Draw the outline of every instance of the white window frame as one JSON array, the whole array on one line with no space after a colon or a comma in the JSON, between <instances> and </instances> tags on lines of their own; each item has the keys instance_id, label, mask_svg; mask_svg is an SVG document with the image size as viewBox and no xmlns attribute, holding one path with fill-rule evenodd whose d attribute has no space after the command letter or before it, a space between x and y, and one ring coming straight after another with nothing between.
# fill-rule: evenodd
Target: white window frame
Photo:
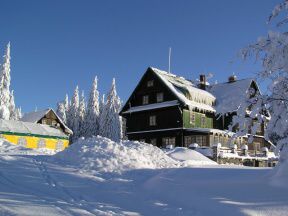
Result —
<instances>
[{"instance_id":1,"label":"white window frame","mask_svg":"<svg viewBox=\"0 0 288 216\"><path fill-rule=\"evenodd\" d=\"M149 116L149 126L156 126L157 124L156 119L156 115L151 115L153 116Z\"/></svg>"},{"instance_id":2,"label":"white window frame","mask_svg":"<svg viewBox=\"0 0 288 216\"><path fill-rule=\"evenodd\" d=\"M201 115L201 127L205 127L206 125L206 116L205 115ZM204 120L204 121L203 122L203 120Z\"/></svg>"},{"instance_id":3,"label":"white window frame","mask_svg":"<svg viewBox=\"0 0 288 216\"><path fill-rule=\"evenodd\" d=\"M149 95L144 95L142 98L142 104L145 105L149 104Z\"/></svg>"},{"instance_id":4,"label":"white window frame","mask_svg":"<svg viewBox=\"0 0 288 216\"><path fill-rule=\"evenodd\" d=\"M196 119L196 113L191 111L190 112L190 124L195 125Z\"/></svg>"},{"instance_id":5,"label":"white window frame","mask_svg":"<svg viewBox=\"0 0 288 216\"><path fill-rule=\"evenodd\" d=\"M164 96L163 92L158 92L156 98L157 103L165 101L164 100Z\"/></svg>"}]
</instances>

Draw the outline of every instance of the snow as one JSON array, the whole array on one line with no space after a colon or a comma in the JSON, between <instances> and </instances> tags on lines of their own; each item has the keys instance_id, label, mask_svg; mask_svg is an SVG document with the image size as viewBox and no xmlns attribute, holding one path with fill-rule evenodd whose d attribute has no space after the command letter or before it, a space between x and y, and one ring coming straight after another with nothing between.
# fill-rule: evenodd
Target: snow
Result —
<instances>
[{"instance_id":1,"label":"snow","mask_svg":"<svg viewBox=\"0 0 288 216\"><path fill-rule=\"evenodd\" d=\"M0 139L0 155L51 155L56 154L57 151L43 148L35 149L26 148L21 146L10 143L3 139Z\"/></svg>"},{"instance_id":2,"label":"snow","mask_svg":"<svg viewBox=\"0 0 288 216\"><path fill-rule=\"evenodd\" d=\"M187 165L203 165L217 165L217 163L204 156L204 155L194 150L193 150L186 148L181 147L177 147L170 151L166 154L175 160L183 162Z\"/></svg>"},{"instance_id":3,"label":"snow","mask_svg":"<svg viewBox=\"0 0 288 216\"><path fill-rule=\"evenodd\" d=\"M251 79L244 79L242 80L237 80L234 82L218 83L220 84L211 85L209 89L210 93L214 95L216 98L216 103L215 107L218 113L227 113L235 111L237 111L242 102L246 100L248 97L248 92L250 87L253 80Z\"/></svg>"},{"instance_id":4,"label":"snow","mask_svg":"<svg viewBox=\"0 0 288 216\"><path fill-rule=\"evenodd\" d=\"M93 156L96 162L98 155L103 162L102 171L106 163L111 168L110 163L104 162L111 157L122 165L127 159L132 163L141 164L142 159L147 162L137 168L127 165L125 171L109 173L105 172L88 172L82 169L86 154L80 151L82 158L79 162L79 157L71 153L69 162L65 160L60 161L60 153L53 155L17 155L10 153L3 153L0 145L0 211L0 215L46 216L103 215L107 216L148 215L166 216L185 215L199 215L203 216L214 215L256 215L261 216L276 215L287 215L288 207L287 193L288 189L274 186L270 184L271 168L252 168L236 166L218 166L181 167L170 166L171 159L160 150L153 152L157 148L143 143L132 142L114 143L103 138L98 138L99 152ZM163 166L167 162L165 168L145 168L148 162L137 151L146 152L152 154L145 156L154 159L158 158L157 164L154 160L152 167L156 164ZM91 141L91 147L83 140L77 144L79 149L83 145L83 149L93 150ZM131 148L122 158L118 148L125 145L122 149ZM91 151L87 158L92 164ZM116 163L113 169L118 167L123 168ZM133 154L128 154L134 149ZM129 159L130 155L134 160Z\"/></svg>"},{"instance_id":5,"label":"snow","mask_svg":"<svg viewBox=\"0 0 288 216\"><path fill-rule=\"evenodd\" d=\"M21 121L27 122L36 123L47 114L50 110L51 109L44 109L46 110L34 111L36 112L25 113L21 119Z\"/></svg>"},{"instance_id":6,"label":"snow","mask_svg":"<svg viewBox=\"0 0 288 216\"><path fill-rule=\"evenodd\" d=\"M44 110L32 112L24 114L24 115L20 120L20 121L25 122L36 123L42 118L50 111L52 111L56 116L65 128L66 132L70 134L74 134L73 133L67 126L63 121L52 108L49 108Z\"/></svg>"},{"instance_id":7,"label":"snow","mask_svg":"<svg viewBox=\"0 0 288 216\"><path fill-rule=\"evenodd\" d=\"M137 106L129 108L127 111L123 112L124 113L130 113L143 111L155 109L167 107L170 107L179 105L178 101L176 100L172 100L174 101L168 101L159 103L149 104L150 105Z\"/></svg>"},{"instance_id":8,"label":"snow","mask_svg":"<svg viewBox=\"0 0 288 216\"><path fill-rule=\"evenodd\" d=\"M41 135L50 136L56 136L66 138L68 136L61 131L55 128L45 125L27 122L18 121L10 120L4 120L0 119L0 132L8 132L21 133Z\"/></svg>"},{"instance_id":9,"label":"snow","mask_svg":"<svg viewBox=\"0 0 288 216\"><path fill-rule=\"evenodd\" d=\"M167 156L158 148L152 145L135 141L123 141L118 143L110 140L110 139L97 136L98 137L86 138L81 138L64 151L58 153L55 157L55 161L63 162L87 171L96 172L121 172L133 169L148 169L173 168L177 167L177 162Z\"/></svg>"},{"instance_id":10,"label":"snow","mask_svg":"<svg viewBox=\"0 0 288 216\"><path fill-rule=\"evenodd\" d=\"M214 101L215 103L215 98L212 94L207 91L198 88L194 86L192 82L187 80L182 77L179 77L173 74L151 67L152 71L156 72L155 73L165 84L184 104L188 105L190 109L195 110L193 109L204 110L210 112L215 112L215 109L213 107ZM189 94L189 99L184 95L186 94L184 93Z\"/></svg>"}]
</instances>

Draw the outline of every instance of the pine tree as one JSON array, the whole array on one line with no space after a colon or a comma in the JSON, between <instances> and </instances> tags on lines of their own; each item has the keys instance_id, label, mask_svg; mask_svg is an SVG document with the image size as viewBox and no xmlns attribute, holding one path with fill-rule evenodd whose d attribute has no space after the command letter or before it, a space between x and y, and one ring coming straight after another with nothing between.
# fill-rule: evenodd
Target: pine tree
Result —
<instances>
[{"instance_id":1,"label":"pine tree","mask_svg":"<svg viewBox=\"0 0 288 216\"><path fill-rule=\"evenodd\" d=\"M15 106L14 95L14 91L12 90L10 95L9 106L10 117L8 118L11 120L18 120L17 111L16 107Z\"/></svg>"},{"instance_id":2,"label":"pine tree","mask_svg":"<svg viewBox=\"0 0 288 216\"><path fill-rule=\"evenodd\" d=\"M57 104L57 108L56 112L57 114L65 124L66 120L66 112L64 102L60 102Z\"/></svg>"},{"instance_id":3,"label":"pine tree","mask_svg":"<svg viewBox=\"0 0 288 216\"><path fill-rule=\"evenodd\" d=\"M22 112L21 107L17 108L16 109L16 119L19 120L22 118Z\"/></svg>"},{"instance_id":4,"label":"pine tree","mask_svg":"<svg viewBox=\"0 0 288 216\"><path fill-rule=\"evenodd\" d=\"M69 110L69 103L68 94L65 95L64 106L66 118L66 121L63 123L67 124L67 117Z\"/></svg>"},{"instance_id":5,"label":"pine tree","mask_svg":"<svg viewBox=\"0 0 288 216\"><path fill-rule=\"evenodd\" d=\"M113 77L112 86L110 91L108 94L107 101L104 107L103 108L101 115L100 124L101 125L100 130L100 134L105 137L107 137L117 142L118 141L122 138L122 125L121 118L119 115L121 104L120 98L117 96L115 80Z\"/></svg>"},{"instance_id":6,"label":"pine tree","mask_svg":"<svg viewBox=\"0 0 288 216\"><path fill-rule=\"evenodd\" d=\"M97 89L97 77L95 77L91 90L87 107L87 113L85 119L85 136L88 137L92 136L93 135L95 136L99 134L99 93Z\"/></svg>"},{"instance_id":7,"label":"pine tree","mask_svg":"<svg viewBox=\"0 0 288 216\"><path fill-rule=\"evenodd\" d=\"M85 91L82 91L81 98L79 106L79 127L77 135L76 133L77 137L78 138L84 136L85 130L85 122L86 106L84 92Z\"/></svg>"},{"instance_id":8,"label":"pine tree","mask_svg":"<svg viewBox=\"0 0 288 216\"><path fill-rule=\"evenodd\" d=\"M0 70L0 119L4 119L9 120L10 116L9 106L10 104L10 84L11 80L10 73L10 41L7 45L6 51L4 56L3 57L4 61Z\"/></svg>"},{"instance_id":9,"label":"pine tree","mask_svg":"<svg viewBox=\"0 0 288 216\"><path fill-rule=\"evenodd\" d=\"M69 112L69 116L70 128L73 132L74 133L72 137L71 136L72 141L75 141L77 138L77 136L79 128L79 90L77 85L76 88L74 92L74 94L72 98L70 107Z\"/></svg>"}]
</instances>

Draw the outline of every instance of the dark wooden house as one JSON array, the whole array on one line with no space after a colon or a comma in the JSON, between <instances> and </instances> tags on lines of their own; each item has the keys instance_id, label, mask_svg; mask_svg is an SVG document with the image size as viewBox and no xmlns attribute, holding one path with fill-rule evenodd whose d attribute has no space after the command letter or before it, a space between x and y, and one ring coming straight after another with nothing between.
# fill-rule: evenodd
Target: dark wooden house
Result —
<instances>
[{"instance_id":1,"label":"dark wooden house","mask_svg":"<svg viewBox=\"0 0 288 216\"><path fill-rule=\"evenodd\" d=\"M144 141L160 147L164 147L168 145L179 146L188 146L193 143L197 143L201 146L211 146L215 143L222 143L222 145L229 147L230 143L230 137L233 133L227 130L232 118L236 113L240 97L247 97L251 88L256 92L260 92L256 82L251 79L238 80L234 77L230 77L229 81L224 83L213 85L207 85L204 74L200 76L200 80L197 84L184 78L155 68L149 67L122 109L120 115L125 118L126 126L125 130L127 138L131 140L135 140ZM253 144L249 144L249 150L258 150L262 147L271 145L264 139L264 126L261 126L258 132L258 135ZM215 106L228 106L227 115L220 119L215 115ZM233 144L240 146L247 143L247 136L235 139Z\"/></svg>"}]
</instances>

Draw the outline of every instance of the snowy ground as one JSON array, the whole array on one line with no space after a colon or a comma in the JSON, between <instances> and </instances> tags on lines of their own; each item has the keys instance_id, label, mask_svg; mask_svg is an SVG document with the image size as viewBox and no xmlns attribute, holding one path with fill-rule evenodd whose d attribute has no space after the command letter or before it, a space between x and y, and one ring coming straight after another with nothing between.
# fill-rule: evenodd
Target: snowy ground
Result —
<instances>
[{"instance_id":1,"label":"snowy ground","mask_svg":"<svg viewBox=\"0 0 288 216\"><path fill-rule=\"evenodd\" d=\"M66 160L69 154L62 152L64 160L59 160L58 156L42 155L9 154L9 152L0 155L0 215L88 215L166 215L262 215L287 215L288 209L288 189L274 187L269 184L270 168L250 168L231 166L208 165L199 167L190 166L185 167L177 161L167 159L165 154L156 151L160 161L150 164L138 162L137 167L132 168L128 166L123 155L119 159L115 158L123 146L114 145L110 142L102 145L98 150L103 153L102 157L107 159L103 166L109 165L109 172L101 170L99 163L83 166L84 160L79 161L79 166L74 162ZM88 161L92 164L91 157L96 155L88 152L94 149L91 145L87 145L77 152L77 146L69 151L85 154ZM131 142L129 148L144 148L144 154L150 151L150 147L143 147L139 143L133 146ZM110 172L114 169L121 168L121 172ZM163 162L168 164L165 168L161 168ZM122 150L130 153L134 151L128 149ZM114 154L109 154L108 148ZM140 166L149 166L144 169ZM78 156L74 160L80 160ZM110 155L112 159L108 160ZM132 157L131 162L135 159ZM0 145L0 149L4 147ZM102 155L98 152L98 156Z\"/></svg>"}]
</instances>

